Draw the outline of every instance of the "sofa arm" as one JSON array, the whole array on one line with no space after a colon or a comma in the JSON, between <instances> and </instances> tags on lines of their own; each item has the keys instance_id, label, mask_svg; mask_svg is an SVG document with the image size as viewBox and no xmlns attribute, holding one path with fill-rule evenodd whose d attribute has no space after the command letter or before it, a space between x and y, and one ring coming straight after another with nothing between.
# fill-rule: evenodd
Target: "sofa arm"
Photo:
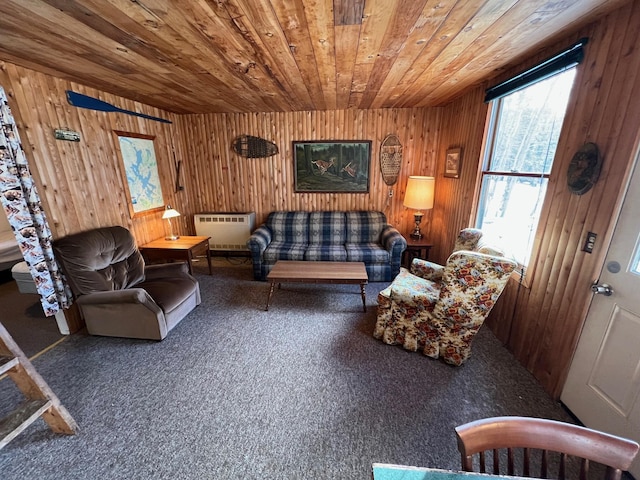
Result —
<instances>
[{"instance_id":1,"label":"sofa arm","mask_svg":"<svg viewBox=\"0 0 640 480\"><path fill-rule=\"evenodd\" d=\"M261 255L267 247L271 242L272 238L272 233L269 227L263 224L253 231L249 238L247 242L247 246L253 254L254 253Z\"/></svg>"},{"instance_id":2,"label":"sofa arm","mask_svg":"<svg viewBox=\"0 0 640 480\"><path fill-rule=\"evenodd\" d=\"M386 225L381 232L380 243L389 253L391 274L391 278L395 277L399 272L402 259L402 254L407 246L406 240L394 226Z\"/></svg>"},{"instance_id":3,"label":"sofa arm","mask_svg":"<svg viewBox=\"0 0 640 480\"><path fill-rule=\"evenodd\" d=\"M263 224L256 229L250 236L247 242L247 246L251 253L253 267L254 279L259 280L263 280L262 270L263 254L266 249L272 240L272 233L270 228Z\"/></svg>"},{"instance_id":4,"label":"sofa arm","mask_svg":"<svg viewBox=\"0 0 640 480\"><path fill-rule=\"evenodd\" d=\"M440 282L442 279L444 273L445 267L441 265L418 258L413 258L411 266L411 273L421 278L435 282Z\"/></svg>"},{"instance_id":5,"label":"sofa arm","mask_svg":"<svg viewBox=\"0 0 640 480\"><path fill-rule=\"evenodd\" d=\"M406 248L407 244L406 240L394 226L388 225L383 228L381 233L380 242L383 247L388 251L395 254L401 255Z\"/></svg>"}]
</instances>

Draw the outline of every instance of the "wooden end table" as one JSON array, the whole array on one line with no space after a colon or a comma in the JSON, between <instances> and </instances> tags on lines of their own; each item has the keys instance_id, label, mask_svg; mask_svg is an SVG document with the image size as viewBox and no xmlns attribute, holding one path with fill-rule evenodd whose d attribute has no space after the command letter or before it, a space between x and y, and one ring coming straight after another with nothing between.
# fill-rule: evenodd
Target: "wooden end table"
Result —
<instances>
[{"instance_id":1,"label":"wooden end table","mask_svg":"<svg viewBox=\"0 0 640 480\"><path fill-rule=\"evenodd\" d=\"M206 253L209 271L209 275L212 275L211 253L209 247L209 236L181 236L174 240L167 240L163 238L152 241L139 247L142 254L146 261L151 262L161 260L181 260L186 261L188 265L189 273L193 274L192 262L195 257L200 254Z\"/></svg>"},{"instance_id":2,"label":"wooden end table","mask_svg":"<svg viewBox=\"0 0 640 480\"><path fill-rule=\"evenodd\" d=\"M428 260L429 252L433 245L428 242L424 237L418 241L410 236L405 238L407 242L407 247L403 254L403 265L408 269L410 268L412 260L415 258L420 258L424 260Z\"/></svg>"},{"instance_id":3,"label":"wooden end table","mask_svg":"<svg viewBox=\"0 0 640 480\"><path fill-rule=\"evenodd\" d=\"M292 261L278 260L267 276L267 280L271 282L265 311L269 310L269 305L276 282L280 288L280 283L317 283L340 284L359 284L363 306L363 311L366 312L366 299L365 286L368 282L368 276L363 262L305 261Z\"/></svg>"}]
</instances>

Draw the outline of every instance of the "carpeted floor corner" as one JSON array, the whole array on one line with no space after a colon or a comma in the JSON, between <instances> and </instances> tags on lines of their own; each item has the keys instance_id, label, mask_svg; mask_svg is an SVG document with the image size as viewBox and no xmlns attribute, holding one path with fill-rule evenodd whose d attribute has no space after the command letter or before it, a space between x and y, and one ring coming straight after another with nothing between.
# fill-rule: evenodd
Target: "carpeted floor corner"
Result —
<instances>
[{"instance_id":1,"label":"carpeted floor corner","mask_svg":"<svg viewBox=\"0 0 640 480\"><path fill-rule=\"evenodd\" d=\"M54 435L40 419L0 452L2 480L24 479L295 479L312 478L371 479L371 463L380 462L457 469L460 462L453 431L454 426L478 418L497 415L529 415L572 421L559 404L553 401L486 328L480 329L469 363L457 368L373 339L376 295L387 284L375 283L367 285L367 312L363 314L358 285L285 285L275 292L269 311L264 311L269 284L252 280L250 266L216 267L211 277L202 266L195 267L204 301L161 342L98 337L76 334L34 360L34 364L80 425L79 434L69 437ZM0 408L6 410L19 399L11 381L0 381Z\"/></svg>"},{"instance_id":2,"label":"carpeted floor corner","mask_svg":"<svg viewBox=\"0 0 640 480\"><path fill-rule=\"evenodd\" d=\"M59 331L55 319L46 317L42 308L39 295L35 294L24 294L19 292L16 282L12 278L9 270L7 275L5 274L4 278L0 278L0 320L27 357L32 357L47 347L66 338Z\"/></svg>"}]
</instances>

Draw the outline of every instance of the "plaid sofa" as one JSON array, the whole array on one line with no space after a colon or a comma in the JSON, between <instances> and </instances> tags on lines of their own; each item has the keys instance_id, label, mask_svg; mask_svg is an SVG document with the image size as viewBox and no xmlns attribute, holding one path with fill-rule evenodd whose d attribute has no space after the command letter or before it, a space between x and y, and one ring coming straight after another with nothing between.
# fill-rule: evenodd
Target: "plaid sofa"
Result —
<instances>
[{"instance_id":1,"label":"plaid sofa","mask_svg":"<svg viewBox=\"0 0 640 480\"><path fill-rule=\"evenodd\" d=\"M369 281L390 281L399 273L402 253L406 248L406 241L397 229L388 224L384 213L376 211L319 211L315 212L295 211L279 211L270 213L265 223L257 228L249 238L247 245L251 252L255 280L264 280L277 260L336 261L353 261L364 262L368 275Z\"/></svg>"}]
</instances>

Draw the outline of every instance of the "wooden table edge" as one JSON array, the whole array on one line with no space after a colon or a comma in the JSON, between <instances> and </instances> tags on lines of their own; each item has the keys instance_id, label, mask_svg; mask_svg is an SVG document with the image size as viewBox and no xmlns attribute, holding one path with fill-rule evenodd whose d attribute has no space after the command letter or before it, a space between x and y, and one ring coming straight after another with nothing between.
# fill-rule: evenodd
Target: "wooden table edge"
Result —
<instances>
[{"instance_id":1,"label":"wooden table edge","mask_svg":"<svg viewBox=\"0 0 640 480\"><path fill-rule=\"evenodd\" d=\"M265 311L268 311L276 282L280 288L280 283L308 283L337 284L359 284L360 288L363 305L363 311L366 312L366 294L365 285L368 284L368 275L366 272L366 266L364 262L346 262L314 261L278 260L267 276L267 280L270 284ZM334 266L352 266L362 271L353 271L354 274L359 275L364 271L364 277L348 278L336 278L333 276L328 276L324 278L311 277L312 272L317 274L317 270L300 270L305 273L301 276L291 276L289 272L280 273L276 269L275 276L272 275L278 264L294 265L302 267L308 267L312 263L316 267L320 266L325 267Z\"/></svg>"}]
</instances>

